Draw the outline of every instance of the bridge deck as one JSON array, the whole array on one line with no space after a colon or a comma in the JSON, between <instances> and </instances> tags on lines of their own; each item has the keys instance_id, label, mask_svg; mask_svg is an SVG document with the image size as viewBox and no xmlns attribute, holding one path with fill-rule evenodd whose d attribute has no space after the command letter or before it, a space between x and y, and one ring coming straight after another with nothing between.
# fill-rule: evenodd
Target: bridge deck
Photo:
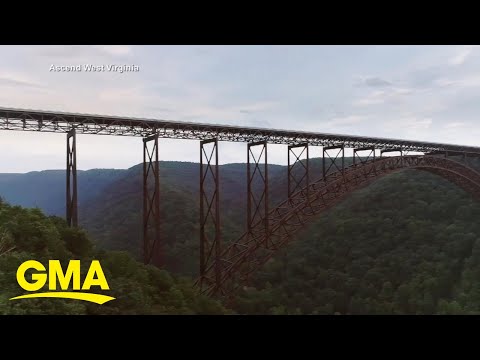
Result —
<instances>
[{"instance_id":1,"label":"bridge deck","mask_svg":"<svg viewBox=\"0 0 480 360\"><path fill-rule=\"evenodd\" d=\"M377 149L386 149L423 152L442 151L454 151L480 155L480 147L476 147L428 142L334 134L235 126L227 125L194 123L175 121L86 114L58 112L54 111L33 110L9 108L0 108L0 130L10 130L56 132L65 133L74 128L80 134L116 135L121 136L139 136L144 137L158 131L160 137L167 138L200 140L217 137L219 141L244 142L251 142L266 141L273 144L285 144L308 143L315 146L330 146L342 144L348 148L365 148L373 146Z\"/></svg>"}]
</instances>

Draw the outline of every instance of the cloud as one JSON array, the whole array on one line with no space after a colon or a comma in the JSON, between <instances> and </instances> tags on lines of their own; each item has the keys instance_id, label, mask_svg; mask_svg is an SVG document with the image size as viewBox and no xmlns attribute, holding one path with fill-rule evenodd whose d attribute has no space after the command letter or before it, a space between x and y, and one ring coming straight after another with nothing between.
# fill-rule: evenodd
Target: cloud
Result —
<instances>
[{"instance_id":1,"label":"cloud","mask_svg":"<svg viewBox=\"0 0 480 360\"><path fill-rule=\"evenodd\" d=\"M400 117L397 119L388 121L383 123L384 129L389 132L393 132L398 133L402 130L405 130L411 137L411 134L415 134L419 131L429 129L433 123L433 120L430 118L420 118L414 116L410 117Z\"/></svg>"},{"instance_id":2,"label":"cloud","mask_svg":"<svg viewBox=\"0 0 480 360\"><path fill-rule=\"evenodd\" d=\"M464 46L452 57L449 60L449 64L453 66L458 66L464 64L465 62L471 54L474 48L473 46Z\"/></svg>"},{"instance_id":3,"label":"cloud","mask_svg":"<svg viewBox=\"0 0 480 360\"><path fill-rule=\"evenodd\" d=\"M130 46L122 45L108 45L106 46L96 46L97 49L109 55L114 56L120 56L129 54L132 52L132 48Z\"/></svg>"},{"instance_id":4,"label":"cloud","mask_svg":"<svg viewBox=\"0 0 480 360\"><path fill-rule=\"evenodd\" d=\"M434 80L433 84L438 87L450 87L457 84L457 82L449 79L447 78L439 78L435 80Z\"/></svg>"},{"instance_id":5,"label":"cloud","mask_svg":"<svg viewBox=\"0 0 480 360\"><path fill-rule=\"evenodd\" d=\"M268 122L267 119L252 119L246 120L244 115L251 116L261 112L271 112L275 110L276 102L256 102L249 104L245 104L239 105L235 104L222 106L218 105L210 105L193 102L189 107L181 109L180 106L175 115L178 120L185 121L194 121L211 123L230 124L238 124L243 126L247 126L247 124L255 124L255 126L259 126L259 122L262 126L260 127L266 127Z\"/></svg>"},{"instance_id":6,"label":"cloud","mask_svg":"<svg viewBox=\"0 0 480 360\"><path fill-rule=\"evenodd\" d=\"M358 123L365 119L365 116L351 115L349 116L343 117L339 117L331 119L331 122L336 124L339 125L349 125Z\"/></svg>"},{"instance_id":7,"label":"cloud","mask_svg":"<svg viewBox=\"0 0 480 360\"><path fill-rule=\"evenodd\" d=\"M443 126L446 129L453 129L465 127L467 124L464 122L450 122L452 123L448 123Z\"/></svg>"},{"instance_id":8,"label":"cloud","mask_svg":"<svg viewBox=\"0 0 480 360\"><path fill-rule=\"evenodd\" d=\"M77 45L73 46L67 45L62 46L42 46L31 48L32 51L35 55L47 57L62 58L68 58L66 59L75 58L84 55L88 50L83 46Z\"/></svg>"},{"instance_id":9,"label":"cloud","mask_svg":"<svg viewBox=\"0 0 480 360\"><path fill-rule=\"evenodd\" d=\"M367 106L377 104L381 104L385 102L385 98L386 92L384 91L374 91L369 94L365 97L358 99L353 102L353 106Z\"/></svg>"},{"instance_id":10,"label":"cloud","mask_svg":"<svg viewBox=\"0 0 480 360\"><path fill-rule=\"evenodd\" d=\"M479 87L480 85L480 75L473 75L464 78L456 82L455 85L465 87Z\"/></svg>"},{"instance_id":11,"label":"cloud","mask_svg":"<svg viewBox=\"0 0 480 360\"><path fill-rule=\"evenodd\" d=\"M379 77L368 77L364 78L360 78L357 82L357 86L378 87L385 87L392 86L392 83L383 79Z\"/></svg>"},{"instance_id":12,"label":"cloud","mask_svg":"<svg viewBox=\"0 0 480 360\"><path fill-rule=\"evenodd\" d=\"M414 94L414 90L410 88L392 87L384 90L380 90L374 91L367 95L362 98L353 101L352 105L358 107L363 107L373 105L383 104L388 103L397 103L402 101L406 96Z\"/></svg>"},{"instance_id":13,"label":"cloud","mask_svg":"<svg viewBox=\"0 0 480 360\"><path fill-rule=\"evenodd\" d=\"M45 87L41 85L33 82L25 81L7 77L0 77L0 86L19 87L39 88L43 88Z\"/></svg>"},{"instance_id":14,"label":"cloud","mask_svg":"<svg viewBox=\"0 0 480 360\"><path fill-rule=\"evenodd\" d=\"M349 127L349 126L357 124L363 121L367 118L366 116L358 115L347 115L349 116L338 117L334 117L322 125L328 128L333 129L337 127Z\"/></svg>"},{"instance_id":15,"label":"cloud","mask_svg":"<svg viewBox=\"0 0 480 360\"><path fill-rule=\"evenodd\" d=\"M411 119L403 119L399 120L402 122L402 127L406 127L410 130L429 129L433 122L434 121L430 118L426 118L422 119L413 118Z\"/></svg>"},{"instance_id":16,"label":"cloud","mask_svg":"<svg viewBox=\"0 0 480 360\"><path fill-rule=\"evenodd\" d=\"M53 46L42 46L31 48L33 53L37 55L54 59L58 61L69 60L81 61L87 58L98 57L116 58L131 54L132 52L132 47L124 45L97 45L93 46L79 45L58 45Z\"/></svg>"},{"instance_id":17,"label":"cloud","mask_svg":"<svg viewBox=\"0 0 480 360\"><path fill-rule=\"evenodd\" d=\"M245 114L251 114L255 113L274 109L278 104L276 102L270 101L266 101L262 102L258 102L242 106L239 110L240 113Z\"/></svg>"},{"instance_id":18,"label":"cloud","mask_svg":"<svg viewBox=\"0 0 480 360\"><path fill-rule=\"evenodd\" d=\"M147 110L155 112L170 112L174 111L174 109L166 107L151 106L147 106L146 109Z\"/></svg>"},{"instance_id":19,"label":"cloud","mask_svg":"<svg viewBox=\"0 0 480 360\"><path fill-rule=\"evenodd\" d=\"M439 88L463 88L480 87L480 75L470 75L463 77L457 77L456 79L442 78L437 79L434 81L434 85Z\"/></svg>"}]
</instances>

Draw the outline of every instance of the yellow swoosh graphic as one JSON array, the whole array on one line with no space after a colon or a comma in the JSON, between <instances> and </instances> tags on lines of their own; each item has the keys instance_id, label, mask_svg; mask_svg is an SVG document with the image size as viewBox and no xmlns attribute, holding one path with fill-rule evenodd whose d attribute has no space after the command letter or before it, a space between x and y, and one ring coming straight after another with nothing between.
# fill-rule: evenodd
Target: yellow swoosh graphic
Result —
<instances>
[{"instance_id":1,"label":"yellow swoosh graphic","mask_svg":"<svg viewBox=\"0 0 480 360\"><path fill-rule=\"evenodd\" d=\"M24 299L31 298L64 298L87 301L99 304L103 304L107 302L116 299L113 297L99 294L76 292L48 292L44 293L37 293L24 295L10 298L10 300Z\"/></svg>"}]
</instances>

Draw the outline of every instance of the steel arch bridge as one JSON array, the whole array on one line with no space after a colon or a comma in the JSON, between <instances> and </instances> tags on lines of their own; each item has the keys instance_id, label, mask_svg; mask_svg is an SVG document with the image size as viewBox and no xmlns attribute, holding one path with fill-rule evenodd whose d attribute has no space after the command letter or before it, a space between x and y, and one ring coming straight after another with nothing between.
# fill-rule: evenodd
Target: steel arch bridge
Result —
<instances>
[{"instance_id":1,"label":"steel arch bridge","mask_svg":"<svg viewBox=\"0 0 480 360\"><path fill-rule=\"evenodd\" d=\"M206 294L229 298L240 287L248 283L249 277L272 257L276 251L288 244L303 227L307 225L316 216L340 202L351 193L386 175L406 169L417 169L430 172L441 176L472 194L476 199L480 201L480 173L463 163L436 155L386 157L354 164L341 171L334 172L304 187L290 196L284 201L270 211L263 221L259 221L236 241L227 246L219 256L219 260L206 269L202 290ZM269 227L265 227L264 223L268 221Z\"/></svg>"},{"instance_id":2,"label":"steel arch bridge","mask_svg":"<svg viewBox=\"0 0 480 360\"><path fill-rule=\"evenodd\" d=\"M260 267L272 257L276 251L292 240L294 234L308 223L311 218L334 205L356 190L387 174L409 168L432 172L447 179L480 200L480 174L471 165L471 159L480 159L480 147L370 137L196 123L124 117L6 108L0 108L0 130L10 130L65 133L67 142L66 181L66 219L69 226L78 226L77 176L76 165L77 153L76 134L87 134L143 137L143 262L161 264L163 247L161 241L159 163L159 138L199 140L200 149L200 232L199 236L200 260L199 276L195 284L202 293L212 296L229 297ZM222 244L221 228L219 160L219 141L247 142L247 230L239 239L229 244ZM269 144L282 144L287 146L288 166L288 192L284 201L270 210L267 149ZM320 178L312 183L309 163L309 148L313 146L322 147L322 173L315 175ZM345 167L345 149L353 149L353 165ZM398 156L384 156L385 153L397 153ZM423 155L408 155L408 152L417 152Z\"/></svg>"}]
</instances>

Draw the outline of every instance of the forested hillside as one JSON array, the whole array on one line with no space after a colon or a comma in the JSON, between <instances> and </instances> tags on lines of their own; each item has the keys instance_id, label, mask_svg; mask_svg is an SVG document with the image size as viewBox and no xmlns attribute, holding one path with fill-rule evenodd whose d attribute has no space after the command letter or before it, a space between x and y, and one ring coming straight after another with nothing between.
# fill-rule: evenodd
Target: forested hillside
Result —
<instances>
[{"instance_id":1,"label":"forested hillside","mask_svg":"<svg viewBox=\"0 0 480 360\"><path fill-rule=\"evenodd\" d=\"M171 271L195 277L198 273L199 225L199 163L160 162L160 187L161 227L166 250L166 267ZM96 198L80 209L80 221L100 246L110 249L126 250L140 258L142 246L142 166L138 165L129 169L126 175L115 181ZM220 166L220 197L222 216L222 237L227 242L235 239L243 233L246 220L246 164L230 164ZM275 189L284 188L279 182L285 167L270 164L269 168L272 184L278 184Z\"/></svg>"},{"instance_id":2,"label":"forested hillside","mask_svg":"<svg viewBox=\"0 0 480 360\"><path fill-rule=\"evenodd\" d=\"M171 275L166 271L150 266L145 266L136 261L127 252L111 251L100 251L94 247L83 230L67 228L64 219L46 216L38 209L26 209L0 202L0 289L0 314L222 314L227 312L219 303L196 293L190 280ZM10 301L10 298L25 293L16 282L16 271L20 264L31 259L47 264L49 259L59 259L65 266L70 259L79 259L84 263L89 263L93 259L99 259L111 290L108 294L116 299L101 305L67 299L25 299Z\"/></svg>"},{"instance_id":3,"label":"forested hillside","mask_svg":"<svg viewBox=\"0 0 480 360\"><path fill-rule=\"evenodd\" d=\"M414 170L408 170L388 176L357 192L326 214L320 217L294 242L262 270L258 273L251 289L243 293L236 307L240 313L302 314L480 314L480 204L472 200L470 196L438 176Z\"/></svg>"},{"instance_id":4,"label":"forested hillside","mask_svg":"<svg viewBox=\"0 0 480 360\"><path fill-rule=\"evenodd\" d=\"M5 200L13 204L32 208L37 207L41 209L48 215L65 216L65 202L66 170L47 170L31 172L25 174L5 173L0 174L0 196ZM112 182L124 174L127 170L105 169L94 169L85 171L77 171L78 183L78 198L80 206L92 199L94 199Z\"/></svg>"},{"instance_id":5,"label":"forested hillside","mask_svg":"<svg viewBox=\"0 0 480 360\"><path fill-rule=\"evenodd\" d=\"M417 170L407 170L383 178L345 199L342 203L320 216L281 253L255 276L251 287L237 299L235 310L241 313L256 314L409 314L480 313L480 225L476 222L480 215L480 204L463 191L440 177ZM166 246L167 260L166 269L173 273L195 277L198 273L198 204L199 200L198 177L198 163L160 162L162 232ZM80 218L98 249L126 250L139 259L141 244L142 167L138 165L113 178L96 196L84 202L80 209ZM220 166L221 185L222 235L226 242L235 239L244 231L246 215L246 164L231 164ZM270 166L270 196L272 205L284 200L287 190L286 166ZM311 163L312 179L318 178L321 173L321 159L313 159ZM63 182L60 188L63 202Z\"/></svg>"}]
</instances>

